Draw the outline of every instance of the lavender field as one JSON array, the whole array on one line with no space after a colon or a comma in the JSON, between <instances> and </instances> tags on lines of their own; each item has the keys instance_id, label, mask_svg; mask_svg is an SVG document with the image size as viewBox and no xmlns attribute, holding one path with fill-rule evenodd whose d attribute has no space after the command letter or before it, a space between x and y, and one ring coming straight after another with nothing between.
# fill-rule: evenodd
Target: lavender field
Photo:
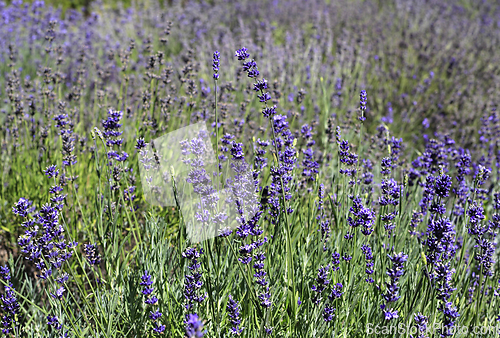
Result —
<instances>
[{"instance_id":1,"label":"lavender field","mask_svg":"<svg viewBox=\"0 0 500 338\"><path fill-rule=\"evenodd\" d=\"M494 337L500 334L500 114L500 2L464 0L379 0L133 1L130 6L95 1L85 8L62 10L42 1L0 3L0 179L0 313L2 337L179 337L183 338L264 337Z\"/></svg>"}]
</instances>

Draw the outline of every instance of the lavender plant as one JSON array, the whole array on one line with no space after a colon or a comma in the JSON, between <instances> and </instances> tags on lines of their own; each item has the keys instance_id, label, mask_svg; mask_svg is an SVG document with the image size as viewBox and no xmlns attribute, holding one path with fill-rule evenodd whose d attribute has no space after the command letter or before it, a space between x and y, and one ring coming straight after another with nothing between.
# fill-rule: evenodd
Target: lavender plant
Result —
<instances>
[{"instance_id":1,"label":"lavender plant","mask_svg":"<svg viewBox=\"0 0 500 338\"><path fill-rule=\"evenodd\" d=\"M380 332L387 337L458 336L456 330L490 330L482 336L497 336L499 299L498 234L500 223L500 121L496 99L500 71L497 51L499 6L497 2L413 1L397 2L324 1L149 1L111 7L95 0L85 8L63 10L49 1L0 3L0 159L0 315L4 337L264 337L366 337L372 325L407 329ZM164 146L158 139L194 124L205 125L202 132ZM192 238L192 224L217 229L207 237ZM182 199L192 192L192 200Z\"/></svg>"}]
</instances>

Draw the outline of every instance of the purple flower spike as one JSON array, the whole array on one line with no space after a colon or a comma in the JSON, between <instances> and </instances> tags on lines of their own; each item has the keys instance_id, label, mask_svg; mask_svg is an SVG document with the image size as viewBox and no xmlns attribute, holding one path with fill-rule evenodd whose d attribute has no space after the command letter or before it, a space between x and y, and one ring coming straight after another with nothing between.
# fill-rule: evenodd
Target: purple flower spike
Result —
<instances>
[{"instance_id":1,"label":"purple flower spike","mask_svg":"<svg viewBox=\"0 0 500 338\"><path fill-rule=\"evenodd\" d=\"M186 325L185 329L186 333L186 338L201 338L205 335L206 331L207 330L203 331L203 324L196 313L194 314L190 314L186 315L186 318L184 322Z\"/></svg>"},{"instance_id":2,"label":"purple flower spike","mask_svg":"<svg viewBox=\"0 0 500 338\"><path fill-rule=\"evenodd\" d=\"M231 295L229 295L229 299L227 305L227 309L230 320L233 326L232 325L231 330L230 332L235 335L240 335L245 327L239 327L240 322L241 324L241 320L239 317L241 308L238 302L237 302L233 299Z\"/></svg>"},{"instance_id":3,"label":"purple flower spike","mask_svg":"<svg viewBox=\"0 0 500 338\"><path fill-rule=\"evenodd\" d=\"M220 53L217 51L216 50L213 54L213 72L214 70L213 78L216 80L220 79L219 78L218 70L219 71Z\"/></svg>"},{"instance_id":4,"label":"purple flower spike","mask_svg":"<svg viewBox=\"0 0 500 338\"><path fill-rule=\"evenodd\" d=\"M15 290L12 283L9 281L11 280L10 269L6 266L0 266L0 278L9 285L4 285L4 295L0 295L0 302L1 300L0 308L3 312L2 321L2 332L7 335L12 331L17 331L19 324L16 319L19 315L20 310L20 306L18 302L15 294Z\"/></svg>"},{"instance_id":5,"label":"purple flower spike","mask_svg":"<svg viewBox=\"0 0 500 338\"><path fill-rule=\"evenodd\" d=\"M246 48L244 47L243 47L235 52L235 56L238 57L238 60L244 60L250 57L250 55L248 53Z\"/></svg>"}]
</instances>

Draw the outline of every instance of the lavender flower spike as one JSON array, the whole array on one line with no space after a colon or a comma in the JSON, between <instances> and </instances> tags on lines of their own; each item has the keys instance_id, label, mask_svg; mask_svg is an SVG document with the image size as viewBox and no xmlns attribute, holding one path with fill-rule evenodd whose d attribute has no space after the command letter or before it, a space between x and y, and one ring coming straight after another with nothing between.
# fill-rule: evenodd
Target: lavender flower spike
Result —
<instances>
[{"instance_id":1,"label":"lavender flower spike","mask_svg":"<svg viewBox=\"0 0 500 338\"><path fill-rule=\"evenodd\" d=\"M213 54L213 72L214 70L213 78L216 80L220 79L219 78L218 70L219 71L220 53L217 51L216 50Z\"/></svg>"},{"instance_id":2,"label":"lavender flower spike","mask_svg":"<svg viewBox=\"0 0 500 338\"><path fill-rule=\"evenodd\" d=\"M0 296L0 302L1 300L0 308L3 314L2 319L2 332L6 335L13 331L17 331L19 324L16 319L19 315L20 310L20 306L15 295L15 291L13 285L10 281L11 277L9 268L6 266L0 266L0 277L9 284L4 287L5 294Z\"/></svg>"},{"instance_id":3,"label":"lavender flower spike","mask_svg":"<svg viewBox=\"0 0 500 338\"><path fill-rule=\"evenodd\" d=\"M231 322L233 326L231 327L230 332L234 335L240 335L244 328L244 327L239 328L240 322L241 324L241 319L239 318L241 307L238 302L237 302L233 299L231 295L229 295L229 299L227 305L227 310L230 318L230 322Z\"/></svg>"},{"instance_id":4,"label":"lavender flower spike","mask_svg":"<svg viewBox=\"0 0 500 338\"><path fill-rule=\"evenodd\" d=\"M203 324L201 320L199 318L197 314L187 314L184 322L186 325L186 338L201 338L205 335L206 331L207 330L203 331Z\"/></svg>"}]
</instances>

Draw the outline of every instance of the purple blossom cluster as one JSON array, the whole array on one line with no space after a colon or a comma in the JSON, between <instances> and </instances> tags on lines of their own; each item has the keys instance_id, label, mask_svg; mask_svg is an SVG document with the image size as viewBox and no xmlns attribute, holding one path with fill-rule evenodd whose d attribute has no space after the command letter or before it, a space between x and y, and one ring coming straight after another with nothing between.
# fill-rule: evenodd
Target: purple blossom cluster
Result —
<instances>
[{"instance_id":1,"label":"purple blossom cluster","mask_svg":"<svg viewBox=\"0 0 500 338\"><path fill-rule=\"evenodd\" d=\"M302 175L306 181L310 181L312 182L316 180L316 176L319 172L319 163L315 159L315 154L313 146L315 145L315 141L312 134L312 127L305 123L301 128L301 133L302 137L306 142L307 149L302 150L304 156L302 161L302 165L303 169Z\"/></svg>"},{"instance_id":2,"label":"purple blossom cluster","mask_svg":"<svg viewBox=\"0 0 500 338\"><path fill-rule=\"evenodd\" d=\"M283 212L280 201L282 199L285 206L292 198L291 189L291 185L293 176L293 172L296 162L296 151L294 147L294 137L290 131L286 116L280 115L273 115L272 124L274 135L273 145L277 152L278 163L270 168L271 178L271 183L269 186L269 213L274 223L278 221L279 215ZM294 210L288 205L285 212L291 214Z\"/></svg>"},{"instance_id":3,"label":"purple blossom cluster","mask_svg":"<svg viewBox=\"0 0 500 338\"><path fill-rule=\"evenodd\" d=\"M366 111L367 107L366 108L367 100L367 95L365 90L361 90L360 95L360 104L361 116L359 117L359 121L363 122L367 119L366 118L364 115Z\"/></svg>"},{"instance_id":4,"label":"purple blossom cluster","mask_svg":"<svg viewBox=\"0 0 500 338\"><path fill-rule=\"evenodd\" d=\"M325 291L330 283L330 279L328 279L328 273L330 269L330 265L325 265L327 266L321 267L319 268L316 280L316 284L311 287L311 289L314 293L312 300L315 305L317 305L321 303L323 291Z\"/></svg>"},{"instance_id":5,"label":"purple blossom cluster","mask_svg":"<svg viewBox=\"0 0 500 338\"><path fill-rule=\"evenodd\" d=\"M218 80L219 78L219 73L218 75L219 70L220 58L220 53L217 51L216 50L213 54L213 69L214 73L213 76L214 80Z\"/></svg>"},{"instance_id":6,"label":"purple blossom cluster","mask_svg":"<svg viewBox=\"0 0 500 338\"><path fill-rule=\"evenodd\" d=\"M10 269L6 266L0 266L0 277L7 285L4 286L4 294L0 296L0 302L1 300L0 308L2 311L2 330L3 334L7 335L12 332L17 335L19 328L18 316L20 316L20 306L17 300L14 287L11 281Z\"/></svg>"},{"instance_id":7,"label":"purple blossom cluster","mask_svg":"<svg viewBox=\"0 0 500 338\"><path fill-rule=\"evenodd\" d=\"M84 244L84 252L86 256L87 260L90 265L99 265L101 261L101 257L98 251L96 244Z\"/></svg>"},{"instance_id":8,"label":"purple blossom cluster","mask_svg":"<svg viewBox=\"0 0 500 338\"><path fill-rule=\"evenodd\" d=\"M340 174L352 177L348 184L352 185L356 183L354 179L356 177L357 173L358 155L350 151L351 147L348 140L341 139L340 127L337 125L336 133L336 137L337 141L338 149L339 160L342 168L339 169Z\"/></svg>"},{"instance_id":9,"label":"purple blossom cluster","mask_svg":"<svg viewBox=\"0 0 500 338\"><path fill-rule=\"evenodd\" d=\"M182 161L189 166L189 172L184 180L191 185L194 193L199 197L199 201L196 206L195 218L201 226L194 230L202 233L199 238L203 238L210 235L213 228L216 232L223 231L227 233L225 229L228 216L221 204L220 193L216 188L216 182L211 177L218 177L218 172L209 172L210 167L207 162L208 147L206 141L208 136L205 130L200 130L193 139L179 141L183 157Z\"/></svg>"},{"instance_id":10,"label":"purple blossom cluster","mask_svg":"<svg viewBox=\"0 0 500 338\"><path fill-rule=\"evenodd\" d=\"M445 337L453 335L453 329L456 319L460 316L455 305L450 300L452 292L457 289L451 286L452 275L455 273L455 269L451 268L449 263L441 263L436 264L433 274L433 278L435 282L435 286L438 293L437 297L441 302L438 308L439 311L443 313L443 323L444 327L440 331L441 336Z\"/></svg>"},{"instance_id":11,"label":"purple blossom cluster","mask_svg":"<svg viewBox=\"0 0 500 338\"><path fill-rule=\"evenodd\" d=\"M59 113L52 119L56 122L56 126L59 130L60 135L62 140L63 168L69 166L73 166L77 163L77 159L74 153L75 147L75 143L76 139L73 133L73 123L66 112L66 105L63 101L59 101L58 107Z\"/></svg>"},{"instance_id":12,"label":"purple blossom cluster","mask_svg":"<svg viewBox=\"0 0 500 338\"><path fill-rule=\"evenodd\" d=\"M144 302L148 307L158 304L158 298L153 294L154 288L152 287L153 281L151 280L152 276L146 270L141 277L141 282L142 283L138 284L144 288L140 292L146 297ZM153 311L150 311L149 318L152 322L153 326L153 332L160 334L164 332L166 326L161 324L159 320L162 315L162 313L157 309Z\"/></svg>"},{"instance_id":13,"label":"purple blossom cluster","mask_svg":"<svg viewBox=\"0 0 500 338\"><path fill-rule=\"evenodd\" d=\"M206 331L204 330L203 329L203 324L197 314L187 314L184 322L186 326L185 330L187 338L201 338L205 335Z\"/></svg>"},{"instance_id":14,"label":"purple blossom cluster","mask_svg":"<svg viewBox=\"0 0 500 338\"><path fill-rule=\"evenodd\" d=\"M257 95L260 102L264 103L264 107L262 111L263 116L270 119L273 136L273 145L276 152L277 163L270 169L272 182L269 186L269 213L273 222L277 222L278 218L282 211L281 199L283 203L283 209L291 198L290 187L292 179L292 174L296 161L296 151L294 145L295 136L291 133L286 116L277 114L276 109L276 104L272 107L268 106L268 101L272 100L269 92L264 91L268 89L267 81L264 79L255 81L253 89L260 94ZM244 62L242 69L247 72L248 77L252 78L256 78L260 75L255 60ZM239 60L244 61L250 57L248 50L244 47L236 51L235 55ZM293 209L287 205L285 213L292 213Z\"/></svg>"},{"instance_id":15,"label":"purple blossom cluster","mask_svg":"<svg viewBox=\"0 0 500 338\"><path fill-rule=\"evenodd\" d=\"M190 273L185 275L184 295L186 303L185 304L185 308L189 311L193 309L195 305L202 302L206 299L207 295L205 294L200 294L200 290L203 286L202 275L200 270L201 266L199 259L203 253L203 249L197 250L196 248L188 247L182 254L182 256L190 261L188 268Z\"/></svg>"},{"instance_id":16,"label":"purple blossom cluster","mask_svg":"<svg viewBox=\"0 0 500 338\"><path fill-rule=\"evenodd\" d=\"M241 324L240 313L241 307L238 302L235 301L231 295L229 295L228 298L227 309L231 324L233 325L230 330L231 334L236 335L240 335L243 331L244 327L240 327L239 325Z\"/></svg>"},{"instance_id":17,"label":"purple blossom cluster","mask_svg":"<svg viewBox=\"0 0 500 338\"><path fill-rule=\"evenodd\" d=\"M425 338L425 334L427 330L428 321L428 317L427 317L420 313L416 313L415 315L414 313L414 321L417 326L418 334L420 335L416 336L410 335L411 338Z\"/></svg>"},{"instance_id":18,"label":"purple blossom cluster","mask_svg":"<svg viewBox=\"0 0 500 338\"><path fill-rule=\"evenodd\" d=\"M384 224L384 227L389 238L395 234L393 234L395 227L395 219L398 214L398 210L396 208L399 204L401 195L402 187L395 180L391 178L392 179L382 179L381 186L381 195L379 198L378 203L381 207L381 219Z\"/></svg>"},{"instance_id":19,"label":"purple blossom cluster","mask_svg":"<svg viewBox=\"0 0 500 338\"><path fill-rule=\"evenodd\" d=\"M49 191L53 196L50 203L44 205L31 217L28 216L36 210L30 207L31 203L26 198L21 198L12 209L14 213L26 219L22 224L25 229L24 234L19 237L18 244L21 248L21 251L27 260L33 262L38 271L37 276L43 279L47 279L55 270L59 270L62 266L73 254L72 250L77 246L78 242L67 242L65 238L63 225L60 222L60 213L64 206L63 202L66 196L59 193L63 190L59 185L55 185ZM55 168L55 166L47 167L46 174L50 178L56 178L58 172Z\"/></svg>"},{"instance_id":20,"label":"purple blossom cluster","mask_svg":"<svg viewBox=\"0 0 500 338\"><path fill-rule=\"evenodd\" d=\"M355 197L351 195L350 197L353 203L352 207L349 210L350 216L348 216L347 221L353 232L356 228L360 227L362 235L369 236L374 231L373 227L375 222L375 211L371 209L364 206L362 202L362 199L358 196ZM352 232L349 237L352 238Z\"/></svg>"},{"instance_id":21,"label":"purple blossom cluster","mask_svg":"<svg viewBox=\"0 0 500 338\"><path fill-rule=\"evenodd\" d=\"M128 158L128 154L123 151L119 153L115 150L112 149L115 147L120 148L123 144L123 138L121 138L123 131L119 130L122 125L123 124L119 123L123 116L123 112L119 111L109 110L107 119L102 121L102 123L104 130L103 134L106 142L106 146L110 147L110 150L106 153L109 160L113 159L119 162L123 162Z\"/></svg>"},{"instance_id":22,"label":"purple blossom cluster","mask_svg":"<svg viewBox=\"0 0 500 338\"><path fill-rule=\"evenodd\" d=\"M37 270L36 276L44 280L49 280L50 276L56 282L55 291L50 293L51 297L62 302L66 291L65 284L69 278L68 274L62 272L63 264L72 257L74 248L79 244L76 242L67 242L64 234L65 230L60 220L64 205L65 195L60 193L64 190L61 186L56 184L49 189L49 193L53 195L50 199L50 203L46 203L38 211L31 207L31 202L26 199L22 198L16 204L13 208L14 213L26 219L22 224L25 229L24 234L18 237L18 243L25 258L33 263ZM58 317L47 315L47 324L57 330L62 330L63 324L59 322ZM56 180L59 172L54 164L45 169L45 174L50 179ZM32 212L34 216L29 217Z\"/></svg>"},{"instance_id":23,"label":"purple blossom cluster","mask_svg":"<svg viewBox=\"0 0 500 338\"><path fill-rule=\"evenodd\" d=\"M367 278L364 280L368 283L374 283L374 279L370 276L374 273L373 265L374 267L374 259L372 250L370 246L368 245L362 245L361 250L365 256L366 266L365 273L367 274Z\"/></svg>"},{"instance_id":24,"label":"purple blossom cluster","mask_svg":"<svg viewBox=\"0 0 500 338\"><path fill-rule=\"evenodd\" d=\"M392 262L392 267L387 269L386 274L390 277L390 282L385 282L386 290L383 296L385 303L381 305L381 309L382 309L386 320L391 320L399 317L398 312L392 308L388 309L388 304L396 302L401 296L399 294L400 288L398 284L399 279L403 276L404 272L403 264L407 261L409 255L406 255L402 252L396 254L395 252L392 256L388 255L389 260Z\"/></svg>"},{"instance_id":25,"label":"purple blossom cluster","mask_svg":"<svg viewBox=\"0 0 500 338\"><path fill-rule=\"evenodd\" d=\"M312 299L313 304L317 306L321 304L323 299L323 294L327 291L331 281L328 277L328 274L331 267L329 263L328 265L319 268L317 276L315 283L311 288L314 293ZM325 302L323 312L323 318L325 322L329 322L333 320L334 314L336 309L333 305L335 300L340 298L343 294L342 290L344 286L340 283L335 283L337 284L333 285L328 296L329 302ZM333 271L338 270L338 267L334 267L337 263L333 263L334 266Z\"/></svg>"},{"instance_id":26,"label":"purple blossom cluster","mask_svg":"<svg viewBox=\"0 0 500 338\"><path fill-rule=\"evenodd\" d=\"M203 253L202 248L198 251L196 248L188 247L182 254L182 256L190 261L188 267L190 274L185 274L184 296L186 302L184 306L188 313L186 314L184 323L187 337L192 338L196 338L203 337L206 331L202 331L203 325L201 321L196 313L191 313L194 309L196 305L202 303L207 297L207 293L200 295L200 290L203 285L202 276L200 271L201 265L198 260Z\"/></svg>"}]
</instances>

